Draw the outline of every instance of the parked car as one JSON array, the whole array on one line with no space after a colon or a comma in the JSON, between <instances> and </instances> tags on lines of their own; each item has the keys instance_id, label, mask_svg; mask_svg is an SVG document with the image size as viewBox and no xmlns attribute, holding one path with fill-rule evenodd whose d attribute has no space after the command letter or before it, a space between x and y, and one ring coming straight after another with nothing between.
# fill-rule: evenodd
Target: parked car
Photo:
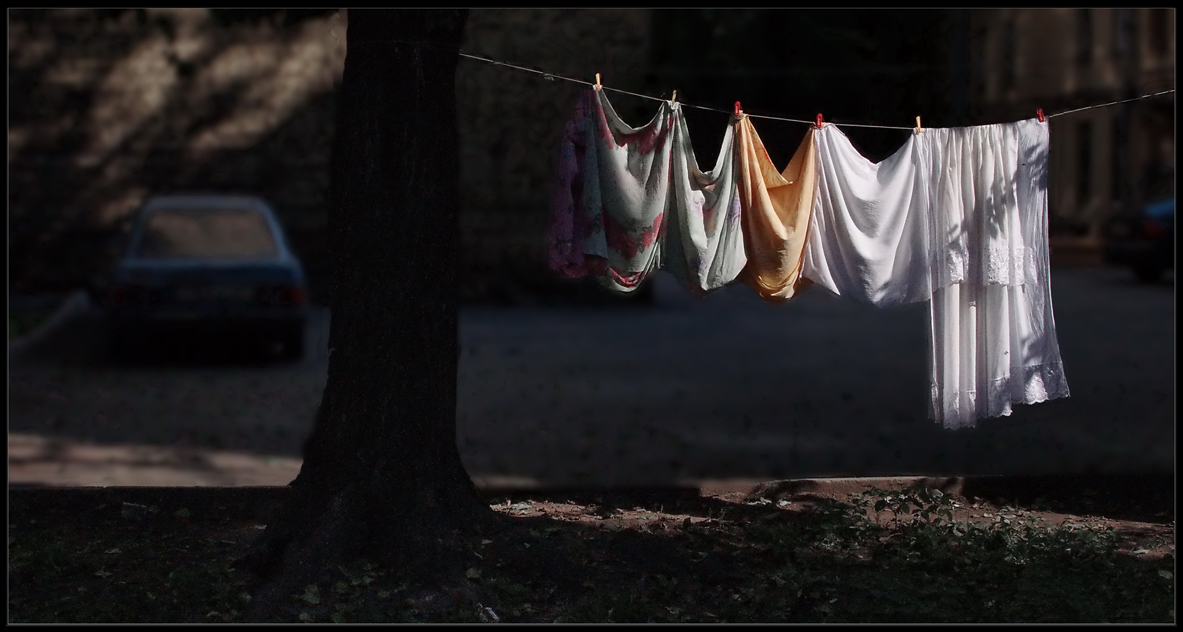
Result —
<instances>
[{"instance_id":1,"label":"parked car","mask_svg":"<svg viewBox=\"0 0 1183 632\"><path fill-rule=\"evenodd\" d=\"M120 356L150 338L191 333L249 333L251 341L281 345L280 354L291 360L303 355L304 335L308 314L307 287L302 264L291 251L272 207L258 197L218 195L176 195L152 197L141 207L132 224L125 252L113 271L109 296L113 351Z\"/></svg>"},{"instance_id":2,"label":"parked car","mask_svg":"<svg viewBox=\"0 0 1183 632\"><path fill-rule=\"evenodd\" d=\"M1139 279L1145 282L1157 282L1165 271L1173 268L1175 247L1174 196L1146 204L1136 213L1119 217L1109 226L1106 258L1111 263L1131 267Z\"/></svg>"}]
</instances>

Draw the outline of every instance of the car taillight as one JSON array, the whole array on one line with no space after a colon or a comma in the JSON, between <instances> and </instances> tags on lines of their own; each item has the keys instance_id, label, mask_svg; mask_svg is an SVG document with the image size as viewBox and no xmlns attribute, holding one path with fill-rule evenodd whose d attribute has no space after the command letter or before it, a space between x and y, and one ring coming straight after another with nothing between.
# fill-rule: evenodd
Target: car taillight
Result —
<instances>
[{"instance_id":1,"label":"car taillight","mask_svg":"<svg viewBox=\"0 0 1183 632\"><path fill-rule=\"evenodd\" d=\"M1148 219L1142 223L1141 230L1143 237L1152 240L1156 240L1166 235L1166 227L1158 221Z\"/></svg>"},{"instance_id":2,"label":"car taillight","mask_svg":"<svg viewBox=\"0 0 1183 632\"><path fill-rule=\"evenodd\" d=\"M255 296L256 302L263 305L301 305L305 303L307 299L306 294L302 288L297 286L282 286L278 287L262 287L257 289Z\"/></svg>"},{"instance_id":3,"label":"car taillight","mask_svg":"<svg viewBox=\"0 0 1183 632\"><path fill-rule=\"evenodd\" d=\"M290 286L282 289L279 294L280 301L285 304L296 305L303 305L306 301L306 295L302 288L295 286Z\"/></svg>"},{"instance_id":4,"label":"car taillight","mask_svg":"<svg viewBox=\"0 0 1183 632\"><path fill-rule=\"evenodd\" d=\"M121 306L140 301L143 295L143 291L138 288L126 286L115 286L110 292L110 297L111 301L114 305Z\"/></svg>"}]
</instances>

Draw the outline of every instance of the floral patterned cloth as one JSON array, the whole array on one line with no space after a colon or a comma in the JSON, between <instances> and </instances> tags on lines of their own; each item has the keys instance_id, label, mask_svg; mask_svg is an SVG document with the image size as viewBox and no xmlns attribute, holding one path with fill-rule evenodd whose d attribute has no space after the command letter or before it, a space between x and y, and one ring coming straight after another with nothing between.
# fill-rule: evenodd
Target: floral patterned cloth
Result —
<instances>
[{"instance_id":1,"label":"floral patterned cloth","mask_svg":"<svg viewBox=\"0 0 1183 632\"><path fill-rule=\"evenodd\" d=\"M696 294L706 294L734 281L745 263L740 228L740 215L735 190L733 145L729 128L714 169L703 173L698 167L678 104L664 101L655 117L646 126L636 129L622 122L601 90L589 89L580 98L566 127L560 155L558 184L552 202L552 219L548 252L550 268L573 279L593 274L607 288L620 292L633 292L654 270L665 269Z\"/></svg>"}]
</instances>

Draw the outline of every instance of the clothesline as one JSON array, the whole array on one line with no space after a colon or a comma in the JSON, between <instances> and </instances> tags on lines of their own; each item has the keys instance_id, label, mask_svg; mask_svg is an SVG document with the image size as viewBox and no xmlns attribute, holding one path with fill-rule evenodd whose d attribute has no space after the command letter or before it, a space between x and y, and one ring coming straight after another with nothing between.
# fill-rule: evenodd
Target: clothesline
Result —
<instances>
[{"instance_id":1,"label":"clothesline","mask_svg":"<svg viewBox=\"0 0 1183 632\"><path fill-rule=\"evenodd\" d=\"M811 284L858 302L883 307L929 303L930 417L948 429L973 427L978 419L1010 415L1014 404L1033 404L1069 396L1052 313L1047 220L1047 185L1050 126L1032 118L1009 123L932 130L909 137L891 157L876 163L863 156L837 124L808 130L783 172L774 167L751 119L739 116L726 127L712 171L701 171L691 145L684 111L664 102L661 113L639 130L621 120L606 90L581 90L561 138L547 252L549 268L568 279L589 277L618 294L636 291L655 271L664 270L694 295L703 296L741 282L769 303L789 301Z\"/></svg>"},{"instance_id":2,"label":"clothesline","mask_svg":"<svg viewBox=\"0 0 1183 632\"><path fill-rule=\"evenodd\" d=\"M459 56L540 75L549 81L562 80L589 86L595 86L592 82L577 79L471 54L459 52ZM1092 105L1052 114L1046 114L1046 118L1052 118L1086 110L1110 106L1173 93L1175 89L1171 89L1127 99ZM845 127L854 127L888 129L913 130L914 126L898 126L846 123L839 123ZM815 121L748 113L749 118L756 118L801 123L813 125ZM667 99L600 85L601 89L657 101L666 101ZM730 114L729 110L685 103L680 104L685 107Z\"/></svg>"}]
</instances>

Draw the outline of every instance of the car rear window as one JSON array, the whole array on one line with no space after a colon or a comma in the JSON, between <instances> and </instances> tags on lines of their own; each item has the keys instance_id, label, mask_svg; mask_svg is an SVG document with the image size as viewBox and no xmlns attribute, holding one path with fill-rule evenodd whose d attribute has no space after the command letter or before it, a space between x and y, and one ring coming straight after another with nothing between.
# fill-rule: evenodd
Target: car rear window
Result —
<instances>
[{"instance_id":1,"label":"car rear window","mask_svg":"<svg viewBox=\"0 0 1183 632\"><path fill-rule=\"evenodd\" d=\"M278 247L264 214L254 209L212 209L194 208L153 211L147 218L143 235L135 254L144 258L222 258L278 256Z\"/></svg>"}]
</instances>

